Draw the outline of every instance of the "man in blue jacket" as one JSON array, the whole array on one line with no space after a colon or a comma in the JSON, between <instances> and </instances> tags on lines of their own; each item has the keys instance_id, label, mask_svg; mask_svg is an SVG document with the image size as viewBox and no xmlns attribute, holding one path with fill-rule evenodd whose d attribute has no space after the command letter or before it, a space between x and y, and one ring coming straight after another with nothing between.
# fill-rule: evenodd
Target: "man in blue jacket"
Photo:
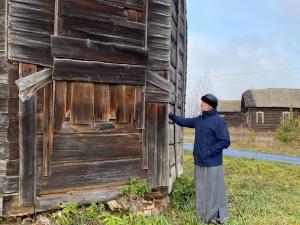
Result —
<instances>
[{"instance_id":1,"label":"man in blue jacket","mask_svg":"<svg viewBox=\"0 0 300 225\"><path fill-rule=\"evenodd\" d=\"M208 223L214 221L222 223L225 223L227 218L227 199L224 178L223 165L222 167L223 159L223 149L226 149L230 144L230 137L226 123L223 118L221 118L217 112L218 99L213 94L207 94L201 97L201 108L202 114L194 118L186 118L177 116L172 113L169 114L169 118L178 125L184 127L195 128L195 139L193 152L195 168L194 170L195 174L196 192L196 209L198 217Z\"/></svg>"}]
</instances>

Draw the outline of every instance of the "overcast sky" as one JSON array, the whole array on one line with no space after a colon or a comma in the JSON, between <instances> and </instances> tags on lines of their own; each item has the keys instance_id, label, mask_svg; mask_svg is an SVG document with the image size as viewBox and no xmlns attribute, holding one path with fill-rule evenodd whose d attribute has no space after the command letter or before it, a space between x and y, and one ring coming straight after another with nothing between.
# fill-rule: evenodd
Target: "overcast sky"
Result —
<instances>
[{"instance_id":1,"label":"overcast sky","mask_svg":"<svg viewBox=\"0 0 300 225\"><path fill-rule=\"evenodd\" d=\"M201 81L209 83L203 86L204 92L211 92L215 94L221 99L240 99L242 92L250 88L300 88L300 0L187 0L189 29L188 44L188 96L191 95L202 87Z\"/></svg>"}]
</instances>

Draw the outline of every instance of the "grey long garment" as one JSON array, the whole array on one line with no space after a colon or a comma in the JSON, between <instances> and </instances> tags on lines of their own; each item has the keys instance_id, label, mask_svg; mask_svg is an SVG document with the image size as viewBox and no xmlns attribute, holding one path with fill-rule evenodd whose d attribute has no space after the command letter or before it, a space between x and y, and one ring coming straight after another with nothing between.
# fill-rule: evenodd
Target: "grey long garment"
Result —
<instances>
[{"instance_id":1,"label":"grey long garment","mask_svg":"<svg viewBox=\"0 0 300 225\"><path fill-rule=\"evenodd\" d=\"M224 179L224 175L223 166L207 167L195 166L194 170L195 174L196 190L196 211L199 218L203 220L207 223L213 221L211 220L216 220L222 223L225 223L227 218L228 212L227 206L228 202L227 199Z\"/></svg>"}]
</instances>

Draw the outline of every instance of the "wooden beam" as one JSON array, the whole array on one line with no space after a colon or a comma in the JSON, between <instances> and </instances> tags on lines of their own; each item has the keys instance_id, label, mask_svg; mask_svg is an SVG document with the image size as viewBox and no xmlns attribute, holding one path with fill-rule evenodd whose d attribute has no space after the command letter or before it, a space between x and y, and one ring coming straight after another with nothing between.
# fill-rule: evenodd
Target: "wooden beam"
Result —
<instances>
[{"instance_id":1,"label":"wooden beam","mask_svg":"<svg viewBox=\"0 0 300 225\"><path fill-rule=\"evenodd\" d=\"M145 96L144 87L142 86L135 86L135 115L134 117L136 121L136 128L139 129L145 129Z\"/></svg>"},{"instance_id":2,"label":"wooden beam","mask_svg":"<svg viewBox=\"0 0 300 225\"><path fill-rule=\"evenodd\" d=\"M113 188L98 190L100 189L94 190L72 192L60 194L44 195L40 197L37 197L37 206L36 210L38 211L42 211L54 209L57 209L59 204L62 202L70 202L75 201L80 205L86 204L90 204L94 202L106 202L110 200L118 198L120 190L121 187L117 188Z\"/></svg>"},{"instance_id":3,"label":"wooden beam","mask_svg":"<svg viewBox=\"0 0 300 225\"><path fill-rule=\"evenodd\" d=\"M178 106L178 99L177 95L178 91L178 80L179 70L180 62L179 64L180 58L179 44L180 40L180 29L181 11L181 0L178 0L177 3L177 11L178 9L177 18L177 35L176 40L177 38L176 55L176 61L175 80L175 113ZM179 176L180 166L181 165L178 165L179 160L178 151L177 134L176 130L181 128L177 127L179 126L175 126L175 146L174 144L175 149L175 153L176 169L176 174L177 178Z\"/></svg>"},{"instance_id":4,"label":"wooden beam","mask_svg":"<svg viewBox=\"0 0 300 225\"><path fill-rule=\"evenodd\" d=\"M172 86L171 82L158 75L157 73L150 71L148 71L147 74L147 82L148 82L158 87L163 90L168 92L169 94L171 91Z\"/></svg>"},{"instance_id":5,"label":"wooden beam","mask_svg":"<svg viewBox=\"0 0 300 225\"><path fill-rule=\"evenodd\" d=\"M168 103L158 103L157 112L158 123L157 126L157 140L158 156L159 160L158 169L159 172L158 181L159 186L165 186L165 187L169 185L169 153L168 132Z\"/></svg>"},{"instance_id":6,"label":"wooden beam","mask_svg":"<svg viewBox=\"0 0 300 225\"><path fill-rule=\"evenodd\" d=\"M148 158L144 160L148 160L149 172L150 177L151 185L154 189L158 187L158 181L157 176L158 178L158 173L157 169L158 167L157 162L158 164L157 143L157 127L158 123L157 116L157 103L152 102L148 102L147 105L147 137L146 141L147 141L146 145L148 149L147 148Z\"/></svg>"},{"instance_id":7,"label":"wooden beam","mask_svg":"<svg viewBox=\"0 0 300 225\"><path fill-rule=\"evenodd\" d=\"M75 60L65 59L60 59L54 58L54 64L53 79L58 80L82 81L85 82L97 82L109 84L129 84L144 85L145 80L146 66L139 66L124 64L100 63L102 62L88 61Z\"/></svg>"},{"instance_id":8,"label":"wooden beam","mask_svg":"<svg viewBox=\"0 0 300 225\"><path fill-rule=\"evenodd\" d=\"M170 100L170 94L163 92L148 92L150 91L146 92L145 96L146 98L146 102L161 102L168 103Z\"/></svg>"},{"instance_id":9,"label":"wooden beam","mask_svg":"<svg viewBox=\"0 0 300 225\"><path fill-rule=\"evenodd\" d=\"M54 85L50 84L44 87L44 104L43 111L44 109L43 130L43 175L45 176L49 176L51 172L51 163L50 165L51 159L51 154L53 146L53 86Z\"/></svg>"},{"instance_id":10,"label":"wooden beam","mask_svg":"<svg viewBox=\"0 0 300 225\"><path fill-rule=\"evenodd\" d=\"M35 152L36 118L36 112L37 100L34 94L28 101L19 103L19 137L20 159L20 176L19 180L20 184L19 186L20 190L19 189L20 200L19 204L22 206L30 206L34 204L35 194ZM35 73L38 70L36 65L21 63L19 65L19 76L24 77L29 74Z\"/></svg>"},{"instance_id":11,"label":"wooden beam","mask_svg":"<svg viewBox=\"0 0 300 225\"><path fill-rule=\"evenodd\" d=\"M148 48L148 21L149 5L149 0L145 0L144 5L145 3L144 7L145 21L145 36L144 49L147 50Z\"/></svg>"},{"instance_id":12,"label":"wooden beam","mask_svg":"<svg viewBox=\"0 0 300 225\"><path fill-rule=\"evenodd\" d=\"M15 81L16 84L19 89L19 96L21 100L23 102L29 99L32 95L36 94L37 91L48 84L52 82L52 69L44 69L44 70L34 73L25 77L23 77Z\"/></svg>"},{"instance_id":13,"label":"wooden beam","mask_svg":"<svg viewBox=\"0 0 300 225\"><path fill-rule=\"evenodd\" d=\"M23 91L42 82L47 79L52 77L52 69L45 69L38 72L32 74L25 77L23 77L15 81L15 82L19 89L19 91Z\"/></svg>"},{"instance_id":14,"label":"wooden beam","mask_svg":"<svg viewBox=\"0 0 300 225\"><path fill-rule=\"evenodd\" d=\"M71 88L72 87L68 87L67 82L63 81L55 81L54 86L54 130L57 131L61 130L63 126L63 122L64 122L66 116L67 100L67 88Z\"/></svg>"},{"instance_id":15,"label":"wooden beam","mask_svg":"<svg viewBox=\"0 0 300 225\"><path fill-rule=\"evenodd\" d=\"M52 52L52 56L59 58L63 58L85 60L105 62L112 63L126 64L137 65L147 65L147 53L144 48L135 47L131 47L124 45L95 41L87 39L72 38L68 37L56 36L51 36Z\"/></svg>"}]
</instances>

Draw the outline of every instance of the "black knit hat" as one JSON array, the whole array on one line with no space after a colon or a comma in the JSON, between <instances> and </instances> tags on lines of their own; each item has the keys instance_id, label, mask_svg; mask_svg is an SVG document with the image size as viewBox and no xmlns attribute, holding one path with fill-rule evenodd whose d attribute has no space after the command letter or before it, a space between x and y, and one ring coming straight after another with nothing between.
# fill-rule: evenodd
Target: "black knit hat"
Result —
<instances>
[{"instance_id":1,"label":"black knit hat","mask_svg":"<svg viewBox=\"0 0 300 225\"><path fill-rule=\"evenodd\" d=\"M214 108L216 108L218 104L218 100L217 97L212 94L207 94L203 96L202 96L201 100L204 102L205 102L210 105Z\"/></svg>"}]
</instances>

